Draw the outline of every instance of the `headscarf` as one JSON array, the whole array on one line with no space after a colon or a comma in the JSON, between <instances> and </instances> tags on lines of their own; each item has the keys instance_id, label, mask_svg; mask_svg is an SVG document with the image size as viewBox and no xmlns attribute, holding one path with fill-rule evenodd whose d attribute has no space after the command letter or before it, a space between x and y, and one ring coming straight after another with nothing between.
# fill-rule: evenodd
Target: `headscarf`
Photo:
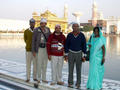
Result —
<instances>
[{"instance_id":1,"label":"headscarf","mask_svg":"<svg viewBox=\"0 0 120 90\"><path fill-rule=\"evenodd\" d=\"M99 37L103 42L106 47L106 39L103 35L100 27L94 27L99 29ZM94 38L95 38L95 36L94 31L92 35L91 34L91 39Z\"/></svg>"},{"instance_id":2,"label":"headscarf","mask_svg":"<svg viewBox=\"0 0 120 90\"><path fill-rule=\"evenodd\" d=\"M105 50L106 53L106 39L103 35L100 28L98 26L99 32L99 37L98 37L100 42L98 43L97 44L97 49L100 49L104 44ZM89 45L90 44L91 46L94 42L95 36L94 31L90 38L87 44ZM95 26L95 28L96 28L96 27Z\"/></svg>"}]
</instances>

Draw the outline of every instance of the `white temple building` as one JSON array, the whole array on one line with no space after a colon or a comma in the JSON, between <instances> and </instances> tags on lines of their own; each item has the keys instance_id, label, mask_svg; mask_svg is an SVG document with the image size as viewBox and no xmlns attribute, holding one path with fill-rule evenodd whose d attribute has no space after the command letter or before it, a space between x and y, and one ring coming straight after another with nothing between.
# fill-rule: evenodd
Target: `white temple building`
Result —
<instances>
[{"instance_id":1,"label":"white temple building","mask_svg":"<svg viewBox=\"0 0 120 90\"><path fill-rule=\"evenodd\" d=\"M0 31L23 31L21 30L25 29L29 27L29 21L19 20L5 19L0 19Z\"/></svg>"},{"instance_id":2,"label":"white temple building","mask_svg":"<svg viewBox=\"0 0 120 90\"><path fill-rule=\"evenodd\" d=\"M108 18L104 18L103 13L98 11L98 7L96 1L96 0L93 1L92 10L92 19L87 22L93 23L92 24L93 26L97 26L95 25L98 24L103 28L103 32L107 34L113 34L111 33L116 34L120 34L120 17L109 16Z\"/></svg>"}]
</instances>

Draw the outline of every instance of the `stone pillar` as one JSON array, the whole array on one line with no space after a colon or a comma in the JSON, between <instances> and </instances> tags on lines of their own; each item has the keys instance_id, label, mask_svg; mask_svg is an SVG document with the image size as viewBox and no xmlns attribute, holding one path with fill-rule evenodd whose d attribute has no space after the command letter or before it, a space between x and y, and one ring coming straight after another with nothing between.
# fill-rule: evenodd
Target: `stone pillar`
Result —
<instances>
[{"instance_id":1,"label":"stone pillar","mask_svg":"<svg viewBox=\"0 0 120 90\"><path fill-rule=\"evenodd\" d=\"M80 18L82 15L82 13L80 12L75 12L71 14L76 17L76 21L79 25L80 23Z\"/></svg>"},{"instance_id":2,"label":"stone pillar","mask_svg":"<svg viewBox=\"0 0 120 90\"><path fill-rule=\"evenodd\" d=\"M69 5L65 4L64 9L64 18L68 19L68 6Z\"/></svg>"},{"instance_id":3,"label":"stone pillar","mask_svg":"<svg viewBox=\"0 0 120 90\"><path fill-rule=\"evenodd\" d=\"M120 34L120 21L118 21L117 26L117 34Z\"/></svg>"},{"instance_id":4,"label":"stone pillar","mask_svg":"<svg viewBox=\"0 0 120 90\"><path fill-rule=\"evenodd\" d=\"M97 24L97 12L98 14L97 9L97 5L95 0L94 0L92 8L92 25L95 27Z\"/></svg>"},{"instance_id":5,"label":"stone pillar","mask_svg":"<svg viewBox=\"0 0 120 90\"><path fill-rule=\"evenodd\" d=\"M106 32L106 34L109 34L110 32L110 26L107 20Z\"/></svg>"}]
</instances>

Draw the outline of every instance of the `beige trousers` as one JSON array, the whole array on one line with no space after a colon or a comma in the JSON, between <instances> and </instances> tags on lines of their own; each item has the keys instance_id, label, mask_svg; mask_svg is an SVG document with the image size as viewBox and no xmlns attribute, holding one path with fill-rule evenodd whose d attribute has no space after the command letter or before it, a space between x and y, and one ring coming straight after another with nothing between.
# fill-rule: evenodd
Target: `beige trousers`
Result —
<instances>
[{"instance_id":1,"label":"beige trousers","mask_svg":"<svg viewBox=\"0 0 120 90\"><path fill-rule=\"evenodd\" d=\"M39 81L41 79L45 81L46 79L46 68L47 70L48 57L46 48L39 48L37 56L38 58L37 65L38 79Z\"/></svg>"},{"instance_id":2,"label":"beige trousers","mask_svg":"<svg viewBox=\"0 0 120 90\"><path fill-rule=\"evenodd\" d=\"M63 56L52 56L51 59L51 67L52 71L51 69L52 73L52 82L54 83L63 81L62 80L62 73L63 65L64 61Z\"/></svg>"},{"instance_id":3,"label":"beige trousers","mask_svg":"<svg viewBox=\"0 0 120 90\"><path fill-rule=\"evenodd\" d=\"M32 52L29 51L29 53L27 50L26 55L26 72L27 76L26 74L28 80L29 78L30 80L31 72L31 64L33 61L33 79L36 79L37 78L36 74L37 76L37 61L36 57L33 56Z\"/></svg>"}]
</instances>

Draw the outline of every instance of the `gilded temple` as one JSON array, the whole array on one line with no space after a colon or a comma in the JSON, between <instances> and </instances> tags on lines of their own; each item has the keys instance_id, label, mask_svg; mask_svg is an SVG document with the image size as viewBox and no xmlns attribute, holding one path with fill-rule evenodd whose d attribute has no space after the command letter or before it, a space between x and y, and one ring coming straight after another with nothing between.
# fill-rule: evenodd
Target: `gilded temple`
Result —
<instances>
[{"instance_id":1,"label":"gilded temple","mask_svg":"<svg viewBox=\"0 0 120 90\"><path fill-rule=\"evenodd\" d=\"M68 8L66 4L64 7L64 16L61 18L57 17L56 14L53 13L48 10L47 10L43 13L40 14L40 16L35 12L33 12L32 16L36 21L36 25L34 26L38 27L40 24L40 19L42 18L46 18L47 20L47 25L51 30L52 31L53 31L56 24L60 24L61 26L62 31L65 32L66 28L67 30L68 22Z\"/></svg>"}]
</instances>

